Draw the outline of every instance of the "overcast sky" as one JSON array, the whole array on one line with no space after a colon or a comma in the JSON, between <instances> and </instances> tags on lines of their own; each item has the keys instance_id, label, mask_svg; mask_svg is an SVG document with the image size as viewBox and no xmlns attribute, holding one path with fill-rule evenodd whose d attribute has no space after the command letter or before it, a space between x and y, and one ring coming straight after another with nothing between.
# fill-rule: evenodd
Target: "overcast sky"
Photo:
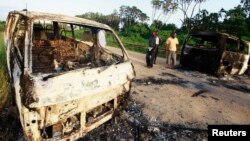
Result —
<instances>
[{"instance_id":1,"label":"overcast sky","mask_svg":"<svg viewBox=\"0 0 250 141\"><path fill-rule=\"evenodd\" d=\"M128 6L135 6L145 13L151 18L152 12L151 0L1 0L0 5L0 20L5 20L7 15L9 11L16 10L20 10L25 9L27 3L27 9L31 11L48 12L63 14L71 16L79 15L88 12L97 12L101 13L105 15L110 14L115 10L119 11L119 7L123 5ZM240 4L240 0L209 0L201 5L201 9L206 9L210 12L218 12L222 8L228 10ZM180 19L184 18L183 17L182 13L178 12L169 19L166 24L173 23L180 27L181 24Z\"/></svg>"}]
</instances>

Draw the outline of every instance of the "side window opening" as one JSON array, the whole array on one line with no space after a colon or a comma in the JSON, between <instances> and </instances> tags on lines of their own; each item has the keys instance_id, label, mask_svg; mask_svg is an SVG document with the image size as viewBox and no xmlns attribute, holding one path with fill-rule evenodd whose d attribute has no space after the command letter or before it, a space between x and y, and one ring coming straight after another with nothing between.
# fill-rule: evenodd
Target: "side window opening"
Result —
<instances>
[{"instance_id":1,"label":"side window opening","mask_svg":"<svg viewBox=\"0 0 250 141\"><path fill-rule=\"evenodd\" d=\"M63 23L58 23L58 24L56 28L54 27L55 32L56 30L55 34L57 31L56 31L57 29L60 33L59 38L61 39L65 39L69 38L74 39L75 37L74 33L71 27L71 24Z\"/></svg>"},{"instance_id":2,"label":"side window opening","mask_svg":"<svg viewBox=\"0 0 250 141\"><path fill-rule=\"evenodd\" d=\"M217 40L214 36L214 39L213 37L199 36L191 36L187 42L188 45L196 48L207 49L215 49L216 47Z\"/></svg>"},{"instance_id":3,"label":"side window opening","mask_svg":"<svg viewBox=\"0 0 250 141\"><path fill-rule=\"evenodd\" d=\"M238 52L239 50L238 51L239 44L240 43L236 40L229 38L227 38L226 41L226 51L234 52Z\"/></svg>"},{"instance_id":4,"label":"side window opening","mask_svg":"<svg viewBox=\"0 0 250 141\"><path fill-rule=\"evenodd\" d=\"M84 67L89 67L87 68L106 66L123 62L124 60L124 56L108 51L106 47L113 44L113 47L118 47L119 43L115 41L114 37L115 36L111 37L112 33L106 30L104 35L106 40L107 44L102 47L98 44L97 36L98 32L96 31L104 30L97 27L93 27L76 24L72 23L68 23L48 21L44 21L40 20L33 23L33 40L32 55L33 65L32 65L34 73L40 72L44 73L55 72L62 72ZM121 52L122 55L122 49Z\"/></svg>"},{"instance_id":5,"label":"side window opening","mask_svg":"<svg viewBox=\"0 0 250 141\"><path fill-rule=\"evenodd\" d=\"M24 60L24 56L25 40L26 26L27 24L25 19L23 18L21 18L17 23L17 25L14 31L14 39L13 37L14 43L14 50L15 56L16 56L18 61L22 68L23 66Z\"/></svg>"},{"instance_id":6,"label":"side window opening","mask_svg":"<svg viewBox=\"0 0 250 141\"><path fill-rule=\"evenodd\" d=\"M249 54L249 49L248 44L242 41L241 40L240 45L239 52L243 54Z\"/></svg>"},{"instance_id":7,"label":"side window opening","mask_svg":"<svg viewBox=\"0 0 250 141\"><path fill-rule=\"evenodd\" d=\"M107 46L116 47L116 48L120 47L120 44L118 44L117 38L115 38L113 34L110 32L106 32L106 36L108 36L106 38L107 42Z\"/></svg>"},{"instance_id":8,"label":"side window opening","mask_svg":"<svg viewBox=\"0 0 250 141\"><path fill-rule=\"evenodd\" d=\"M87 30L86 30L82 32L84 33L83 34L81 38L78 38L81 40L85 42L93 42L93 39L91 31Z\"/></svg>"}]
</instances>

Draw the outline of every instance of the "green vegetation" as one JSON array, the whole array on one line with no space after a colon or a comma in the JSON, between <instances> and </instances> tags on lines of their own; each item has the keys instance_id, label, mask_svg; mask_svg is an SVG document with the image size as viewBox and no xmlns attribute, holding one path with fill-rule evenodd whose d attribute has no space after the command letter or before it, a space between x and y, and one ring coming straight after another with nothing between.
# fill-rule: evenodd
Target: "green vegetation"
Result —
<instances>
[{"instance_id":1,"label":"green vegetation","mask_svg":"<svg viewBox=\"0 0 250 141\"><path fill-rule=\"evenodd\" d=\"M4 31L5 26L5 22L4 21L0 21L0 32Z\"/></svg>"},{"instance_id":2,"label":"green vegetation","mask_svg":"<svg viewBox=\"0 0 250 141\"><path fill-rule=\"evenodd\" d=\"M4 106L9 103L10 95L11 91L10 87L9 78L7 71L6 56L4 45L3 36L3 32L0 32L0 81L1 79L0 84L0 112Z\"/></svg>"},{"instance_id":3,"label":"green vegetation","mask_svg":"<svg viewBox=\"0 0 250 141\"><path fill-rule=\"evenodd\" d=\"M122 5L119 10L115 10L112 14L108 15L104 15L100 13L87 13L76 16L89 19L108 24L117 31L123 42L128 49L137 50L138 46L143 46L147 47L148 38L149 38L152 31L158 30L164 42L173 30L177 30L177 36L181 46L185 38L190 32L201 31L207 31L228 33L243 39L250 41L250 15L249 0L241 0L241 2L233 8L228 10L222 9L216 13L209 13L206 9L200 10L198 14L193 13L190 15L187 13L188 9L183 9L184 7L188 7L194 10L196 6L202 4L207 0L194 1L196 0L171 1L159 0L151 0L154 16L152 17L153 23L149 25L145 22L149 20L147 15L135 6L130 7ZM178 29L174 24L166 24L166 21L155 19L161 14L165 19L175 11L180 10L183 14L185 18L181 20L182 22L182 27ZM136 47L131 47L132 42ZM189 6L193 2L194 6Z\"/></svg>"},{"instance_id":4,"label":"green vegetation","mask_svg":"<svg viewBox=\"0 0 250 141\"><path fill-rule=\"evenodd\" d=\"M162 54L160 51L159 56L165 57L164 49L166 40L170 35L171 31L176 31L179 40L180 46L180 50L188 34L197 31L203 31L220 32L227 33L245 40L250 41L250 9L248 5L249 4L247 0L241 0L241 2L233 8L228 10L222 9L216 13L209 13L206 9L200 10L197 14L193 13L190 15L187 14L188 9L184 9L180 6L183 4L191 9L195 9L197 5L203 4L206 0L197 1L193 0L185 1L178 1L152 0L151 2L153 10L152 12L155 14L152 18L153 22L152 24L147 24L146 21L149 21L149 17L138 8L134 6L121 6L119 10L115 10L112 14L108 15L104 15L100 13L95 13L91 12L82 14L76 16L78 17L85 18L97 21L103 23L107 24L117 31L118 34L127 49L131 50L145 53L148 46L148 40L153 30L154 31L159 31L160 35L162 39L163 43L160 48L161 48ZM184 16L184 19L182 19L182 27L178 28L172 23L168 24L164 21L159 19L160 15L164 16L167 20L168 15L180 9ZM195 6L188 7L192 2ZM77 32L76 34L77 38L78 36Z\"/></svg>"}]
</instances>

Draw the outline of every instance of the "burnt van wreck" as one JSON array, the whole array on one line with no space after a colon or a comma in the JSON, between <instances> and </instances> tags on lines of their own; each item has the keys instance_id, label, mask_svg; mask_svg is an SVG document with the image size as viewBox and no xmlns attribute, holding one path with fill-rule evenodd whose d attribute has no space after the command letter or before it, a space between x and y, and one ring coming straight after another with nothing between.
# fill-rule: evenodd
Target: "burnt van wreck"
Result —
<instances>
[{"instance_id":1,"label":"burnt van wreck","mask_svg":"<svg viewBox=\"0 0 250 141\"><path fill-rule=\"evenodd\" d=\"M215 74L219 76L222 75L227 74L236 75L234 74L242 75L247 70L250 53L250 43L246 41L237 38L223 33L201 32L197 32L190 35L186 40L183 46L180 59L180 63L182 66L210 73Z\"/></svg>"},{"instance_id":2,"label":"burnt van wreck","mask_svg":"<svg viewBox=\"0 0 250 141\"><path fill-rule=\"evenodd\" d=\"M26 140L38 141L39 140L76 140L102 124L112 118L115 111L126 97L130 90L132 81L135 76L134 68L128 57L123 45L117 35L109 26L93 21L85 19L54 14L24 11L13 11L9 13L6 21L5 42L7 57L8 70L15 90L15 97L21 123ZM111 52L106 47L120 47L120 53L118 54Z\"/></svg>"}]
</instances>

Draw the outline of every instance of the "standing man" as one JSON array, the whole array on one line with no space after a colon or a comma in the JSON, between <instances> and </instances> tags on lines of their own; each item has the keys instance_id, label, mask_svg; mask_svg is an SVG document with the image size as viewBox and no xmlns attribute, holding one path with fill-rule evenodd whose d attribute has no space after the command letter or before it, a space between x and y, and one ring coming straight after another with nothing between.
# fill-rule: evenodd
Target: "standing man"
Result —
<instances>
[{"instance_id":1,"label":"standing man","mask_svg":"<svg viewBox=\"0 0 250 141\"><path fill-rule=\"evenodd\" d=\"M179 42L176 36L177 36L176 32L174 30L171 35L172 36L168 38L166 42L166 60L167 68L169 68L174 69L176 64L176 55L177 47L179 46Z\"/></svg>"},{"instance_id":2,"label":"standing man","mask_svg":"<svg viewBox=\"0 0 250 141\"><path fill-rule=\"evenodd\" d=\"M152 68L153 67L154 55L156 53L154 53L156 46L156 39L155 41L156 37L155 39L156 34L154 31L149 39L149 41L148 46L149 44L148 50L146 55L146 59L147 67Z\"/></svg>"},{"instance_id":3,"label":"standing man","mask_svg":"<svg viewBox=\"0 0 250 141\"><path fill-rule=\"evenodd\" d=\"M156 64L156 59L158 54L158 50L161 43L162 43L162 39L160 38L159 33L157 30L155 33L155 38L156 46L154 54L154 64Z\"/></svg>"}]
</instances>

